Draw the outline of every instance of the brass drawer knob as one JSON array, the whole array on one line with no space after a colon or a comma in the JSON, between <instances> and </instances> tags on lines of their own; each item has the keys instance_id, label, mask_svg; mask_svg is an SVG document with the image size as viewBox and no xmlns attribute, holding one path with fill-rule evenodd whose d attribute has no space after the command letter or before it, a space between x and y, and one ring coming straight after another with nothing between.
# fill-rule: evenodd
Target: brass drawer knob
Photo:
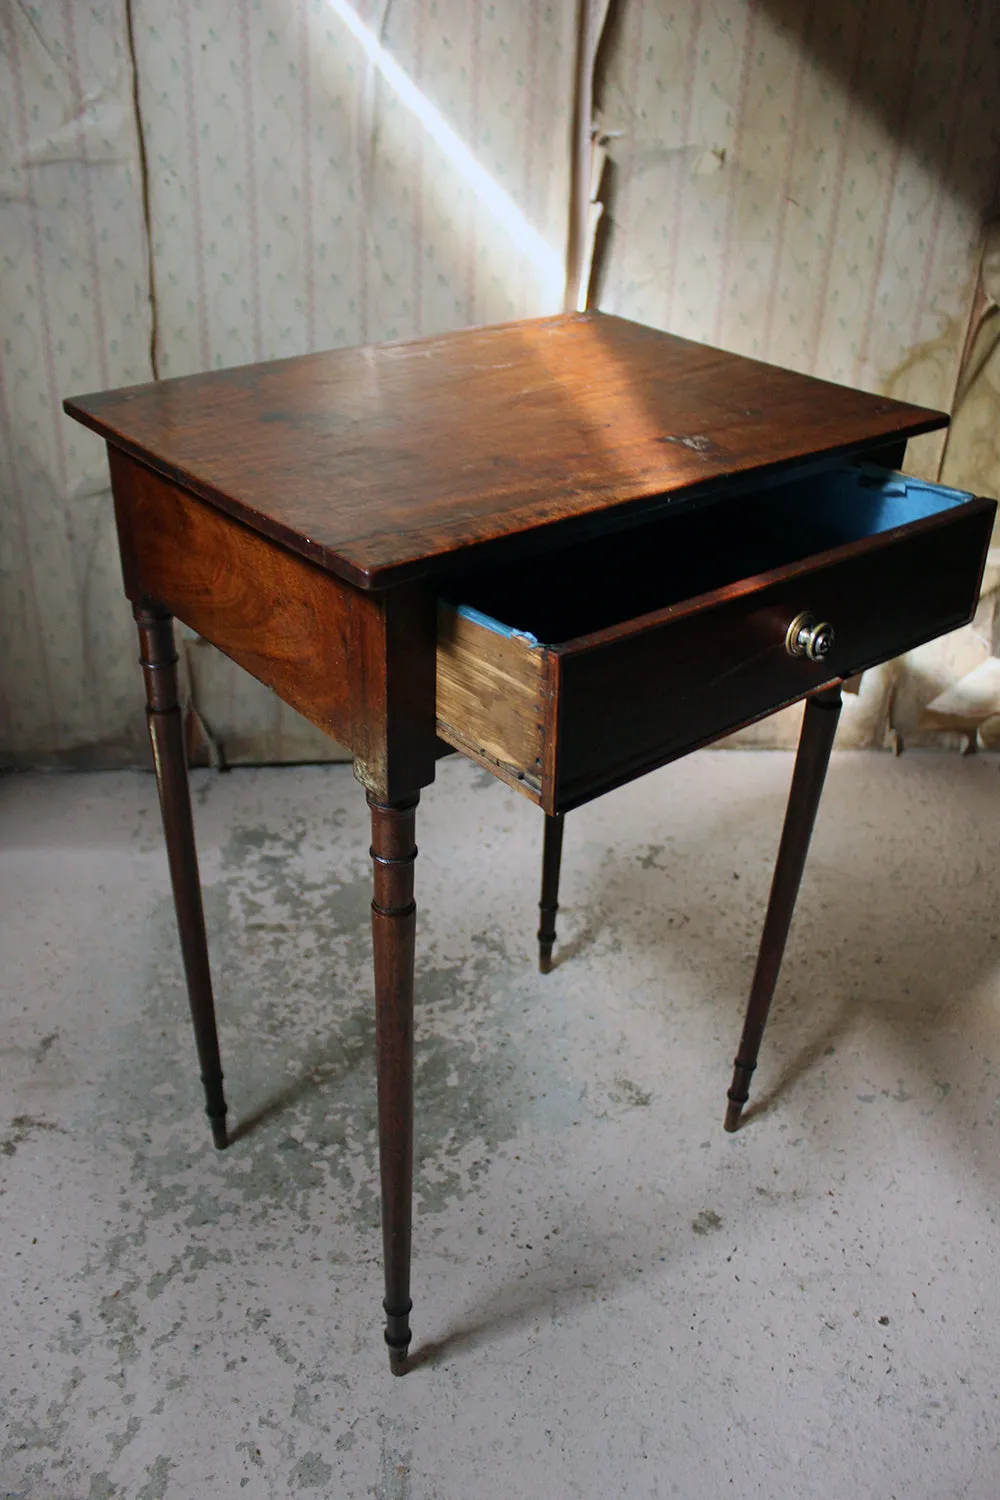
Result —
<instances>
[{"instance_id":1,"label":"brass drawer knob","mask_svg":"<svg viewBox=\"0 0 1000 1500\"><path fill-rule=\"evenodd\" d=\"M814 615L803 611L792 621L787 630L785 644L787 652L794 657L804 657L815 662L823 661L831 651L835 639L833 627L829 623L817 621Z\"/></svg>"}]
</instances>

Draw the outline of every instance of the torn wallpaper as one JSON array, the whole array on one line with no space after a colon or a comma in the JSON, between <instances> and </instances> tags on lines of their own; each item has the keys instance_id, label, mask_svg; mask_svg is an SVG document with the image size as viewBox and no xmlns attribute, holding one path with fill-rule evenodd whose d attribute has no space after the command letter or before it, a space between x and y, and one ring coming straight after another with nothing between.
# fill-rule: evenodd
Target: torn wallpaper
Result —
<instances>
[{"instance_id":1,"label":"torn wallpaper","mask_svg":"<svg viewBox=\"0 0 1000 1500\"><path fill-rule=\"evenodd\" d=\"M598 129L611 159L604 186L605 242L595 270L599 306L679 334L806 372L950 411L984 235L1000 176L1000 9L983 0L852 0L831 7L820 0L624 0L614 8L598 67ZM992 603L976 624L871 675L845 710L838 744L927 739L922 706L991 651ZM1000 413L992 364L966 387L942 478L987 494L1000 494ZM801 708L751 728L738 737L742 743L794 744ZM944 439L938 434L910 443L907 469L935 479ZM997 569L990 568L985 584L995 590Z\"/></svg>"},{"instance_id":2,"label":"torn wallpaper","mask_svg":"<svg viewBox=\"0 0 1000 1500\"><path fill-rule=\"evenodd\" d=\"M1000 12L985 0L851 0L832 8L816 0L587 0L355 0L55 0L44 5L0 0L0 329L0 755L6 764L127 764L145 755L133 629L121 593L102 445L59 412L66 394L264 358L552 311L560 306L570 216L573 131L588 135L577 92L593 86L598 147L590 167L591 302L700 340L957 412L942 477L992 495L1000 490L1000 391L994 322L987 316L959 380L986 223L995 214L1000 148ZM959 738L927 705L996 651L993 605L1000 566L991 566L977 625L865 677L841 727L848 742ZM233 760L303 759L336 753L330 742L202 642L184 641L189 688L211 753ZM911 466L933 477L943 448L935 436L911 445ZM788 743L794 714L751 730L755 743ZM593 67L578 68L578 27L586 19Z\"/></svg>"}]
</instances>

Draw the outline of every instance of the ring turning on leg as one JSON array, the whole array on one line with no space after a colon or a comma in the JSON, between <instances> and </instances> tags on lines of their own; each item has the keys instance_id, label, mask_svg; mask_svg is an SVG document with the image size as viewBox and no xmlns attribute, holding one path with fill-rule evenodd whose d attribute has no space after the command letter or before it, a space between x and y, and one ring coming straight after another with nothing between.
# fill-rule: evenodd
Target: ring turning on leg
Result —
<instances>
[{"instance_id":1,"label":"ring turning on leg","mask_svg":"<svg viewBox=\"0 0 1000 1500\"><path fill-rule=\"evenodd\" d=\"M564 823L564 814L545 815L541 891L539 906L540 923L537 935L539 946L539 968L542 973L550 973L552 950L556 935L556 916L558 909L558 896Z\"/></svg>"},{"instance_id":2,"label":"ring turning on leg","mask_svg":"<svg viewBox=\"0 0 1000 1500\"><path fill-rule=\"evenodd\" d=\"M414 839L416 798L390 804L380 804L369 795L372 829L373 886L372 921L375 982L378 1110L386 1325L385 1334L392 1374L405 1374L410 1338L409 1314L412 1306L409 1293L412 1214L413 1135L413 1009L415 932L414 867L417 851Z\"/></svg>"}]
</instances>

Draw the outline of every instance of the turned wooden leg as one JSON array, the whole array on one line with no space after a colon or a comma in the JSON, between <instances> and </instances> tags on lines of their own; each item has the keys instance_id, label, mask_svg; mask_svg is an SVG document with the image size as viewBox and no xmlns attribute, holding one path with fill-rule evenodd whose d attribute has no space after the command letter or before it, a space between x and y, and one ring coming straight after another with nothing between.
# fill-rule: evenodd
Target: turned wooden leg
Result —
<instances>
[{"instance_id":1,"label":"turned wooden leg","mask_svg":"<svg viewBox=\"0 0 1000 1500\"><path fill-rule=\"evenodd\" d=\"M807 700L784 825L752 987L728 1099L724 1129L735 1132L746 1101L783 955L840 713L841 695L839 686L824 691Z\"/></svg>"},{"instance_id":2,"label":"turned wooden leg","mask_svg":"<svg viewBox=\"0 0 1000 1500\"><path fill-rule=\"evenodd\" d=\"M539 968L542 973L550 972L552 949L556 934L556 919L564 824L564 814L545 815L541 891L539 906L540 922L537 936L539 944Z\"/></svg>"},{"instance_id":3,"label":"turned wooden leg","mask_svg":"<svg viewBox=\"0 0 1000 1500\"><path fill-rule=\"evenodd\" d=\"M179 704L172 616L136 606L133 611L138 628L147 701L147 720L151 742L189 1000L202 1079L214 1143L221 1150L227 1143L225 1102L186 763L181 712Z\"/></svg>"},{"instance_id":4,"label":"turned wooden leg","mask_svg":"<svg viewBox=\"0 0 1000 1500\"><path fill-rule=\"evenodd\" d=\"M409 1316L412 1306L409 1293L412 1212L413 1136L413 1017L415 932L414 867L417 851L413 836L418 797L383 805L368 795L372 824L373 897L372 918L376 1010L377 1083L386 1323L385 1337L393 1375L404 1375L410 1338Z\"/></svg>"}]
</instances>

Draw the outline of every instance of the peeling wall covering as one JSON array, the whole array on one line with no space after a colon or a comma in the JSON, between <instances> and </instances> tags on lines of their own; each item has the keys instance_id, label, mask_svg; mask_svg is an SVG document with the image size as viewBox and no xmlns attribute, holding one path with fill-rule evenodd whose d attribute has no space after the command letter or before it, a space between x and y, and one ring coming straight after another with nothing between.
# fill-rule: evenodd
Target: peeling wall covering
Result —
<instances>
[{"instance_id":1,"label":"peeling wall covering","mask_svg":"<svg viewBox=\"0 0 1000 1500\"><path fill-rule=\"evenodd\" d=\"M598 306L677 333L830 379L951 410L983 236L996 197L1000 157L1000 9L984 0L850 0L832 7L817 0L625 0L615 8L599 64L598 123L611 157L604 187L606 236L596 272ZM921 725L921 705L990 652L990 630L968 628L872 675L843 715L840 743L872 743L900 733L908 744L927 736ZM963 397L942 478L987 494L1000 494L1000 395L992 362ZM736 738L758 744L793 743L800 713L791 711ZM943 438L933 435L909 445L907 469L936 479Z\"/></svg>"},{"instance_id":2,"label":"peeling wall covering","mask_svg":"<svg viewBox=\"0 0 1000 1500\"><path fill-rule=\"evenodd\" d=\"M151 378L151 306L155 307L154 367L162 375L553 310L549 284L351 36L333 0L132 0L133 59L124 0L0 1L0 360L0 756L7 762L130 763L145 754L132 628L121 595L102 445L57 411L63 394ZM597 305L694 338L957 412L942 478L985 493L1000 493L1000 383L995 322L988 320L955 394L985 220L995 213L1000 145L1000 11L987 0L849 0L833 8L815 0L616 0L596 62L597 121L609 153L593 284ZM357 0L355 12L557 256L563 255L568 225L577 0ZM995 651L998 554L975 626L866 676L842 720L842 741L866 744L960 737L928 719L924 707ZM331 754L331 743L209 647L189 640L185 665L204 725L229 759L301 759ZM789 744L798 717L792 711L738 738ZM908 466L935 478L942 439L913 443ZM148 166L150 234L147 247L133 81Z\"/></svg>"}]
</instances>

